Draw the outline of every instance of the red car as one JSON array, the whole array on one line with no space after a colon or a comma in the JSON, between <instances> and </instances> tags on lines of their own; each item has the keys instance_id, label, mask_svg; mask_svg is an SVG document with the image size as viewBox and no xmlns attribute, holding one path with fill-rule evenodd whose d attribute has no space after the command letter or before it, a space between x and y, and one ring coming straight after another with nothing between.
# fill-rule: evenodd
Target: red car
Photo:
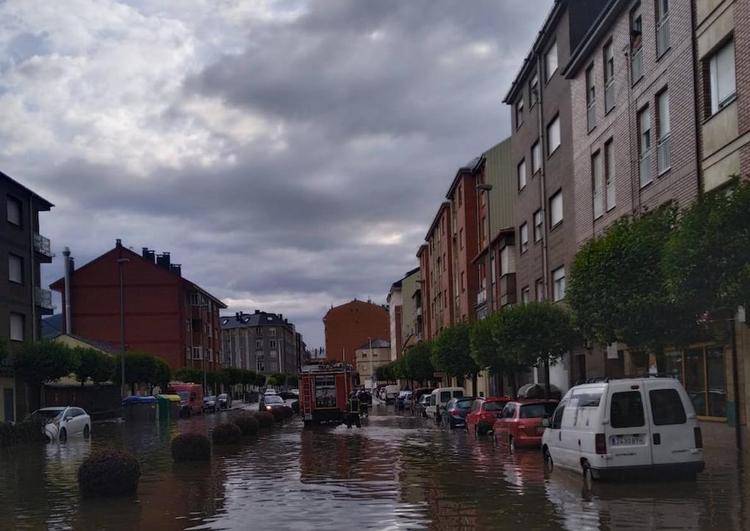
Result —
<instances>
[{"instance_id":1,"label":"red car","mask_svg":"<svg viewBox=\"0 0 750 531\"><path fill-rule=\"evenodd\" d=\"M518 447L540 447L544 428L542 424L543 419L552 416L558 404L558 400L550 400L538 399L536 400L525 400L513 401L506 404L501 415L494 424L493 433L496 444L506 444L511 451Z\"/></svg>"},{"instance_id":2,"label":"red car","mask_svg":"<svg viewBox=\"0 0 750 531\"><path fill-rule=\"evenodd\" d=\"M504 406L512 399L507 397L487 397L489 398L480 397L473 402L471 410L465 417L466 427L468 431L473 431L475 435L483 435L492 430L495 422L502 412Z\"/></svg>"}]
</instances>

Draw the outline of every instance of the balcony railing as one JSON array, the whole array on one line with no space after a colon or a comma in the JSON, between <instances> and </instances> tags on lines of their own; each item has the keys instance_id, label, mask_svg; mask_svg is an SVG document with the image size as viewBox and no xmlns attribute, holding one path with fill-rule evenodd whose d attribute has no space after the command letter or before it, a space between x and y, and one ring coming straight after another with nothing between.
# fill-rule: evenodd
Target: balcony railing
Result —
<instances>
[{"instance_id":1,"label":"balcony railing","mask_svg":"<svg viewBox=\"0 0 750 531\"><path fill-rule=\"evenodd\" d=\"M35 304L40 308L47 310L55 310L52 302L52 295L51 291L40 287L35 287Z\"/></svg>"},{"instance_id":2,"label":"balcony railing","mask_svg":"<svg viewBox=\"0 0 750 531\"><path fill-rule=\"evenodd\" d=\"M657 146L657 165L658 173L660 174L668 170L671 166L670 143L670 136L668 135L658 141Z\"/></svg>"},{"instance_id":3,"label":"balcony railing","mask_svg":"<svg viewBox=\"0 0 750 531\"><path fill-rule=\"evenodd\" d=\"M643 51L641 47L637 49L632 51L631 65L631 69L632 81L634 83L639 80L642 76L642 61Z\"/></svg>"},{"instance_id":4,"label":"balcony railing","mask_svg":"<svg viewBox=\"0 0 750 531\"><path fill-rule=\"evenodd\" d=\"M500 307L504 307L510 304L514 304L516 301L516 276L513 272L502 276L500 279L500 295L499 299L500 303Z\"/></svg>"},{"instance_id":5,"label":"balcony railing","mask_svg":"<svg viewBox=\"0 0 750 531\"><path fill-rule=\"evenodd\" d=\"M669 16L667 12L657 24L657 57L659 57L666 52L670 45Z\"/></svg>"},{"instance_id":6,"label":"balcony railing","mask_svg":"<svg viewBox=\"0 0 750 531\"><path fill-rule=\"evenodd\" d=\"M596 111L595 100L591 100L587 106L587 130L590 131L596 126Z\"/></svg>"},{"instance_id":7,"label":"balcony railing","mask_svg":"<svg viewBox=\"0 0 750 531\"><path fill-rule=\"evenodd\" d=\"M650 149L641 155L639 172L640 178L640 186L643 187L650 183L652 181L651 168L651 158L652 150Z\"/></svg>"},{"instance_id":8,"label":"balcony railing","mask_svg":"<svg viewBox=\"0 0 750 531\"><path fill-rule=\"evenodd\" d=\"M39 234L34 233L34 251L39 254L48 258L52 258L51 245L49 239Z\"/></svg>"},{"instance_id":9,"label":"balcony railing","mask_svg":"<svg viewBox=\"0 0 750 531\"><path fill-rule=\"evenodd\" d=\"M605 86L604 95L605 113L609 112L613 108L615 104L614 79L610 79Z\"/></svg>"}]
</instances>

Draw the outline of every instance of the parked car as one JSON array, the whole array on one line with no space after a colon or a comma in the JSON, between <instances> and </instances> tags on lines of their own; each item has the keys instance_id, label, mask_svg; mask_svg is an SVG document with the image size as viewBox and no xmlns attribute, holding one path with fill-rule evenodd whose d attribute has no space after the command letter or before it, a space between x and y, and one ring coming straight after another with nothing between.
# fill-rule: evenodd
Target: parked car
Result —
<instances>
[{"instance_id":1,"label":"parked car","mask_svg":"<svg viewBox=\"0 0 750 531\"><path fill-rule=\"evenodd\" d=\"M618 477L634 472L676 473L693 477L704 469L704 456L701 430L697 422L694 407L680 382L670 378L641 378L637 379L623 379L575 386L566 393L550 419L542 437L542 451L547 469L556 466L578 472L591 479Z\"/></svg>"},{"instance_id":2,"label":"parked car","mask_svg":"<svg viewBox=\"0 0 750 531\"><path fill-rule=\"evenodd\" d=\"M404 391L401 391L398 395L396 399L396 410L403 410L409 408L411 400L412 392L408 390Z\"/></svg>"},{"instance_id":3,"label":"parked car","mask_svg":"<svg viewBox=\"0 0 750 531\"><path fill-rule=\"evenodd\" d=\"M230 396L225 393L219 394L217 400L219 409L227 409L231 408L231 404L232 400Z\"/></svg>"},{"instance_id":4,"label":"parked car","mask_svg":"<svg viewBox=\"0 0 750 531\"><path fill-rule=\"evenodd\" d=\"M280 396L273 394L275 395L264 395L261 399L259 405L259 410L262 411L264 410L269 411L280 408L287 407L286 403Z\"/></svg>"},{"instance_id":5,"label":"parked car","mask_svg":"<svg viewBox=\"0 0 750 531\"><path fill-rule=\"evenodd\" d=\"M465 418L465 425L468 431L473 432L476 436L483 435L492 430L495 422L502 413L504 406L512 400L507 397L479 397L473 403L470 411Z\"/></svg>"},{"instance_id":6,"label":"parked car","mask_svg":"<svg viewBox=\"0 0 750 531\"><path fill-rule=\"evenodd\" d=\"M465 426L465 418L470 410L475 399L474 397L452 398L447 404L445 410L445 414L441 416L441 422L447 425L451 430L459 426Z\"/></svg>"},{"instance_id":7,"label":"parked car","mask_svg":"<svg viewBox=\"0 0 750 531\"><path fill-rule=\"evenodd\" d=\"M202 385L191 383L185 383L175 382L168 385L168 393L175 394L180 396L180 417L189 417L193 414L199 414L203 412L204 403Z\"/></svg>"},{"instance_id":8,"label":"parked car","mask_svg":"<svg viewBox=\"0 0 750 531\"><path fill-rule=\"evenodd\" d=\"M33 417L40 418L45 422L42 429L44 434L50 442L66 442L69 436L75 436L80 435L87 439L91 436L91 420L89 415L82 408L70 406L64 407L48 407L37 410L32 414Z\"/></svg>"},{"instance_id":9,"label":"parked car","mask_svg":"<svg viewBox=\"0 0 750 531\"><path fill-rule=\"evenodd\" d=\"M412 391L412 399L415 406L419 403L423 395L429 395L435 388L418 388Z\"/></svg>"},{"instance_id":10,"label":"parked car","mask_svg":"<svg viewBox=\"0 0 750 531\"><path fill-rule=\"evenodd\" d=\"M400 392L400 386L395 384L393 384L384 386L383 394L384 398L382 399L387 403L393 403L397 398Z\"/></svg>"},{"instance_id":11,"label":"parked car","mask_svg":"<svg viewBox=\"0 0 750 531\"><path fill-rule=\"evenodd\" d=\"M520 447L533 447L537 448L541 446L542 435L544 431L543 420L552 416L558 404L558 400L520 400L507 403L504 407L500 418L495 421L493 429L493 436L496 443L506 445L512 451Z\"/></svg>"},{"instance_id":12,"label":"parked car","mask_svg":"<svg viewBox=\"0 0 750 531\"><path fill-rule=\"evenodd\" d=\"M415 414L423 417L427 419L426 409L430 403L431 394L423 394L417 402L415 406Z\"/></svg>"},{"instance_id":13,"label":"parked car","mask_svg":"<svg viewBox=\"0 0 750 531\"><path fill-rule=\"evenodd\" d=\"M217 397L213 395L210 395L203 398L203 411L217 412Z\"/></svg>"},{"instance_id":14,"label":"parked car","mask_svg":"<svg viewBox=\"0 0 750 531\"><path fill-rule=\"evenodd\" d=\"M426 413L429 418L439 421L441 413L445 411L445 407L450 400L454 398L460 398L464 396L464 390L460 387L441 387L432 391L430 395L430 402L426 409Z\"/></svg>"},{"instance_id":15,"label":"parked car","mask_svg":"<svg viewBox=\"0 0 750 531\"><path fill-rule=\"evenodd\" d=\"M276 390L272 389L266 389L264 393L264 395L276 395L278 394Z\"/></svg>"}]
</instances>

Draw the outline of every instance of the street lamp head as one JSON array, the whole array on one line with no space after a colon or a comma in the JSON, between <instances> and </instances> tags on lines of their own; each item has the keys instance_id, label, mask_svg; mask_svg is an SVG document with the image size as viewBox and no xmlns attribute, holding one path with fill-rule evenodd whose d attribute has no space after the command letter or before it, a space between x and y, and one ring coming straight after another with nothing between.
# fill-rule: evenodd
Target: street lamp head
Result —
<instances>
[{"instance_id":1,"label":"street lamp head","mask_svg":"<svg viewBox=\"0 0 750 531\"><path fill-rule=\"evenodd\" d=\"M477 187L478 190L488 192L492 190L493 188L494 187L490 184L478 184Z\"/></svg>"}]
</instances>

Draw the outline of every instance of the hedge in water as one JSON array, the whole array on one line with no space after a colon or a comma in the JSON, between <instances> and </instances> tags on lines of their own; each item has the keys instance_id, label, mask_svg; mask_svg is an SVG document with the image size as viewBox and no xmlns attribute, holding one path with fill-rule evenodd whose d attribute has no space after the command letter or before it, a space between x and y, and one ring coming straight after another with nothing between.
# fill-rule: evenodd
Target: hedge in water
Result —
<instances>
[{"instance_id":1,"label":"hedge in water","mask_svg":"<svg viewBox=\"0 0 750 531\"><path fill-rule=\"evenodd\" d=\"M202 434L196 433L185 433L177 436L171 441L171 451L174 461L180 462L185 461L206 461L211 459L209 438Z\"/></svg>"},{"instance_id":2,"label":"hedge in water","mask_svg":"<svg viewBox=\"0 0 750 531\"><path fill-rule=\"evenodd\" d=\"M259 422L253 415L243 414L234 419L234 423L240 428L242 435L255 435L259 430Z\"/></svg>"},{"instance_id":3,"label":"hedge in water","mask_svg":"<svg viewBox=\"0 0 750 531\"><path fill-rule=\"evenodd\" d=\"M242 433L237 425L233 423L223 423L225 424L220 424L215 427L212 433L212 439L215 444L235 444L240 442Z\"/></svg>"},{"instance_id":4,"label":"hedge in water","mask_svg":"<svg viewBox=\"0 0 750 531\"><path fill-rule=\"evenodd\" d=\"M141 474L139 463L133 455L123 451L109 448L96 451L86 458L79 468L78 473L78 480L81 493L84 497L103 497L126 496L135 494Z\"/></svg>"}]
</instances>

